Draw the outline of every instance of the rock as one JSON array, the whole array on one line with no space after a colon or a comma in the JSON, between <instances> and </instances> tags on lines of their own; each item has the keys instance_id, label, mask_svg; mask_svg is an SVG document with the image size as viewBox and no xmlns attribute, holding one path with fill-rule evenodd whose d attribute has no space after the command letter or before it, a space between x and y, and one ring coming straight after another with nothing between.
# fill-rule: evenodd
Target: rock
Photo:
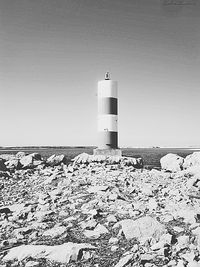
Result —
<instances>
[{"instance_id":1,"label":"rock","mask_svg":"<svg viewBox=\"0 0 200 267\"><path fill-rule=\"evenodd\" d=\"M165 214L161 216L160 219L161 222L166 223L173 220L175 218L170 214Z\"/></svg>"},{"instance_id":2,"label":"rock","mask_svg":"<svg viewBox=\"0 0 200 267\"><path fill-rule=\"evenodd\" d=\"M185 267L184 261L183 260L179 260L177 265L175 266L178 267Z\"/></svg>"},{"instance_id":3,"label":"rock","mask_svg":"<svg viewBox=\"0 0 200 267\"><path fill-rule=\"evenodd\" d=\"M98 224L95 228L94 230L86 230L84 231L84 235L88 238L96 239L99 238L102 234L106 234L109 233L109 232L106 227L100 224Z\"/></svg>"},{"instance_id":4,"label":"rock","mask_svg":"<svg viewBox=\"0 0 200 267\"><path fill-rule=\"evenodd\" d=\"M7 169L12 170L17 169L17 170L21 168L22 164L21 166L20 161L19 159L11 159L13 160L6 161L5 164Z\"/></svg>"},{"instance_id":5,"label":"rock","mask_svg":"<svg viewBox=\"0 0 200 267\"><path fill-rule=\"evenodd\" d=\"M66 156L64 155L53 155L49 157L46 162L47 164L53 167L54 166L60 165L62 163L66 164L67 160Z\"/></svg>"},{"instance_id":6,"label":"rock","mask_svg":"<svg viewBox=\"0 0 200 267\"><path fill-rule=\"evenodd\" d=\"M52 238L56 238L60 236L65 233L67 229L65 228L67 227L61 226L54 226L53 228L46 230L43 234L43 236L50 236Z\"/></svg>"},{"instance_id":7,"label":"rock","mask_svg":"<svg viewBox=\"0 0 200 267\"><path fill-rule=\"evenodd\" d=\"M112 247L110 248L112 252L118 251L117 250L119 247L115 245L112 245L114 246L110 246Z\"/></svg>"},{"instance_id":8,"label":"rock","mask_svg":"<svg viewBox=\"0 0 200 267\"><path fill-rule=\"evenodd\" d=\"M200 166L200 152L195 152L187 156L186 157L184 161L183 168L186 169L190 167L196 166Z\"/></svg>"},{"instance_id":9,"label":"rock","mask_svg":"<svg viewBox=\"0 0 200 267\"><path fill-rule=\"evenodd\" d=\"M166 155L160 159L161 168L165 170L173 172L177 172L183 169L184 158L181 157L175 154L170 153Z\"/></svg>"},{"instance_id":10,"label":"rock","mask_svg":"<svg viewBox=\"0 0 200 267\"><path fill-rule=\"evenodd\" d=\"M70 242L60 245L53 246L39 245L24 245L10 249L8 253L3 259L4 262L10 261L15 259L19 261L25 260L25 259L30 257L34 259L38 259L43 258L60 263L66 264L70 262L71 261L76 261L80 259L80 251L89 250L93 250L97 248L87 243L78 244Z\"/></svg>"},{"instance_id":11,"label":"rock","mask_svg":"<svg viewBox=\"0 0 200 267\"><path fill-rule=\"evenodd\" d=\"M35 261L28 261L27 263L26 261L25 267L39 267L40 265L40 263Z\"/></svg>"},{"instance_id":12,"label":"rock","mask_svg":"<svg viewBox=\"0 0 200 267\"><path fill-rule=\"evenodd\" d=\"M92 162L92 156L86 153L82 153L78 155L72 160L74 165L77 164L88 163ZM103 161L107 158L105 156L101 156L100 160ZM94 159L94 156L93 157Z\"/></svg>"},{"instance_id":13,"label":"rock","mask_svg":"<svg viewBox=\"0 0 200 267\"><path fill-rule=\"evenodd\" d=\"M190 261L187 266L188 267L199 267L200 266L200 262L194 261Z\"/></svg>"},{"instance_id":14,"label":"rock","mask_svg":"<svg viewBox=\"0 0 200 267\"><path fill-rule=\"evenodd\" d=\"M173 229L175 231L179 233L183 232L184 230L184 228L178 226L174 226Z\"/></svg>"},{"instance_id":15,"label":"rock","mask_svg":"<svg viewBox=\"0 0 200 267\"><path fill-rule=\"evenodd\" d=\"M188 247L189 243L189 236L187 236L183 235L185 236L180 236L177 238L178 244L176 245L176 249L179 250L183 249Z\"/></svg>"},{"instance_id":16,"label":"rock","mask_svg":"<svg viewBox=\"0 0 200 267\"><path fill-rule=\"evenodd\" d=\"M14 159L15 159L15 155L13 154L1 154L0 157L0 159L4 159L2 160L7 161Z\"/></svg>"},{"instance_id":17,"label":"rock","mask_svg":"<svg viewBox=\"0 0 200 267\"><path fill-rule=\"evenodd\" d=\"M21 164L23 169L33 168L41 164L42 162L41 155L37 153L34 153L30 154L21 158L20 160L20 164Z\"/></svg>"},{"instance_id":18,"label":"rock","mask_svg":"<svg viewBox=\"0 0 200 267\"><path fill-rule=\"evenodd\" d=\"M92 219L89 220L85 222L86 221L81 222L80 225L82 229L85 229L90 230L94 229L97 225L98 224L96 220L92 218Z\"/></svg>"},{"instance_id":19,"label":"rock","mask_svg":"<svg viewBox=\"0 0 200 267\"><path fill-rule=\"evenodd\" d=\"M177 212L178 217L183 218L185 223L189 223L192 224L196 222L196 215L197 215L196 211L191 209L192 208L184 209L186 208L181 209L181 207Z\"/></svg>"},{"instance_id":20,"label":"rock","mask_svg":"<svg viewBox=\"0 0 200 267\"><path fill-rule=\"evenodd\" d=\"M21 152L19 152L15 155L16 159L20 159L26 156L25 152L19 151Z\"/></svg>"},{"instance_id":21,"label":"rock","mask_svg":"<svg viewBox=\"0 0 200 267\"><path fill-rule=\"evenodd\" d=\"M111 165L116 164L120 164L123 166L132 166L136 168L143 168L143 160L140 158L125 157L115 156L94 155L90 155L86 153L81 153L83 154L80 154L73 159L73 163L74 165L79 164L88 164L94 162L102 163L103 161L105 164L109 164Z\"/></svg>"},{"instance_id":22,"label":"rock","mask_svg":"<svg viewBox=\"0 0 200 267\"><path fill-rule=\"evenodd\" d=\"M119 242L118 238L112 237L109 239L109 244L117 244Z\"/></svg>"},{"instance_id":23,"label":"rock","mask_svg":"<svg viewBox=\"0 0 200 267\"><path fill-rule=\"evenodd\" d=\"M181 256L183 257L181 258L184 258L186 261L191 262L195 259L195 255L194 251L189 251L191 252L187 252Z\"/></svg>"},{"instance_id":24,"label":"rock","mask_svg":"<svg viewBox=\"0 0 200 267\"><path fill-rule=\"evenodd\" d=\"M196 241L198 247L200 247L200 227L197 228L193 230L192 229L192 233L195 237Z\"/></svg>"},{"instance_id":25,"label":"rock","mask_svg":"<svg viewBox=\"0 0 200 267\"><path fill-rule=\"evenodd\" d=\"M133 254L129 254L129 255L124 256L126 257L121 258L119 262L114 266L116 267L122 267L126 265L130 262L133 257Z\"/></svg>"},{"instance_id":26,"label":"rock","mask_svg":"<svg viewBox=\"0 0 200 267\"><path fill-rule=\"evenodd\" d=\"M7 169L5 164L3 163L6 161L0 158L0 171L6 171Z\"/></svg>"},{"instance_id":27,"label":"rock","mask_svg":"<svg viewBox=\"0 0 200 267\"><path fill-rule=\"evenodd\" d=\"M117 222L117 221L116 217L112 214L108 216L107 219L108 222L110 223L114 222L113 223Z\"/></svg>"},{"instance_id":28,"label":"rock","mask_svg":"<svg viewBox=\"0 0 200 267\"><path fill-rule=\"evenodd\" d=\"M108 188L108 186L92 186L90 187L86 190L90 193L98 193L100 191L106 191Z\"/></svg>"},{"instance_id":29,"label":"rock","mask_svg":"<svg viewBox=\"0 0 200 267\"><path fill-rule=\"evenodd\" d=\"M125 166L133 166L133 167L138 169L143 168L144 165L143 160L142 158L138 158L126 157L121 157L121 164Z\"/></svg>"},{"instance_id":30,"label":"rock","mask_svg":"<svg viewBox=\"0 0 200 267\"><path fill-rule=\"evenodd\" d=\"M145 216L140 218L136 220L127 219L120 221L113 226L113 228L116 228L120 226L122 227L122 230L127 240L128 239L129 240L133 238L137 238L140 242L144 242L153 237L157 242L163 234L165 234L166 232L165 226L160 223L155 219L149 216Z\"/></svg>"}]
</instances>

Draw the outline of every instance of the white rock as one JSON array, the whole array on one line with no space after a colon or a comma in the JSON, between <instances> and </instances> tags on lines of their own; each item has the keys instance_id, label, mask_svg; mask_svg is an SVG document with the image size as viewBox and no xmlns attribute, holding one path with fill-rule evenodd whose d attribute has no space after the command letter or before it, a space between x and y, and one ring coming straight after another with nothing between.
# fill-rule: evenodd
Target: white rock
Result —
<instances>
[{"instance_id":1,"label":"white rock","mask_svg":"<svg viewBox=\"0 0 200 267\"><path fill-rule=\"evenodd\" d=\"M178 226L174 226L173 229L175 231L179 233L184 231L184 228Z\"/></svg>"},{"instance_id":2,"label":"white rock","mask_svg":"<svg viewBox=\"0 0 200 267\"><path fill-rule=\"evenodd\" d=\"M6 168L11 170L15 169L19 169L21 165L19 159L13 159L5 162Z\"/></svg>"},{"instance_id":3,"label":"white rock","mask_svg":"<svg viewBox=\"0 0 200 267\"><path fill-rule=\"evenodd\" d=\"M192 229L192 233L196 238L197 244L199 248L200 246L200 227L197 228L193 230Z\"/></svg>"},{"instance_id":4,"label":"white rock","mask_svg":"<svg viewBox=\"0 0 200 267\"><path fill-rule=\"evenodd\" d=\"M193 166L199 166L200 164L200 152L195 152L191 154L186 157L184 161L183 167L186 169Z\"/></svg>"},{"instance_id":5,"label":"white rock","mask_svg":"<svg viewBox=\"0 0 200 267\"><path fill-rule=\"evenodd\" d=\"M53 238L59 237L60 236L66 232L66 227L62 226L54 226L53 228L46 230L43 234L43 236L51 236Z\"/></svg>"},{"instance_id":6,"label":"white rock","mask_svg":"<svg viewBox=\"0 0 200 267\"><path fill-rule=\"evenodd\" d=\"M46 162L51 166L61 165L59 164L64 163L65 165L67 158L66 160L66 156L64 155L53 155L49 157Z\"/></svg>"},{"instance_id":7,"label":"white rock","mask_svg":"<svg viewBox=\"0 0 200 267\"><path fill-rule=\"evenodd\" d=\"M100 191L106 191L108 188L108 186L106 186L100 185L102 186L98 185L100 186L92 186L87 189L88 192L91 193L96 193Z\"/></svg>"},{"instance_id":8,"label":"white rock","mask_svg":"<svg viewBox=\"0 0 200 267\"><path fill-rule=\"evenodd\" d=\"M188 247L189 243L189 236L187 236L183 235L185 236L180 236L176 239L178 240L178 245L177 243L176 247L178 250L183 249Z\"/></svg>"},{"instance_id":9,"label":"white rock","mask_svg":"<svg viewBox=\"0 0 200 267\"><path fill-rule=\"evenodd\" d=\"M109 232L106 227L100 224L98 224L95 228L94 230L86 230L84 231L84 235L88 238L94 238L94 239L98 238L103 234L109 233Z\"/></svg>"},{"instance_id":10,"label":"white rock","mask_svg":"<svg viewBox=\"0 0 200 267\"><path fill-rule=\"evenodd\" d=\"M196 212L194 210L190 210L189 208L187 209L181 209L177 211L177 213L178 217L183 218L185 223L188 223L192 224L196 222L195 216L196 218Z\"/></svg>"},{"instance_id":11,"label":"white rock","mask_svg":"<svg viewBox=\"0 0 200 267\"><path fill-rule=\"evenodd\" d=\"M187 253L186 253L182 255L182 259L183 257L186 261L190 262L194 260L195 256L195 255L194 251L192 251Z\"/></svg>"},{"instance_id":12,"label":"white rock","mask_svg":"<svg viewBox=\"0 0 200 267\"><path fill-rule=\"evenodd\" d=\"M179 260L177 265L175 266L178 267L185 267L184 261L183 260Z\"/></svg>"},{"instance_id":13,"label":"white rock","mask_svg":"<svg viewBox=\"0 0 200 267\"><path fill-rule=\"evenodd\" d=\"M126 219L119 222L114 225L113 228L116 228L120 226L122 227L122 230L126 238L127 239L138 238L140 242L144 242L149 239L153 237L157 241L159 241L160 237L166 232L165 226L160 223L155 219L149 216L145 216L140 218L136 220Z\"/></svg>"},{"instance_id":14,"label":"white rock","mask_svg":"<svg viewBox=\"0 0 200 267\"><path fill-rule=\"evenodd\" d=\"M133 257L133 254L130 254L126 256L120 259L120 261L114 266L117 267L122 267L126 265Z\"/></svg>"},{"instance_id":15,"label":"white rock","mask_svg":"<svg viewBox=\"0 0 200 267\"><path fill-rule=\"evenodd\" d=\"M35 167L43 162L41 160L41 155L37 153L33 153L31 154L30 154L21 158L20 160L20 164L21 164L23 168L31 168Z\"/></svg>"},{"instance_id":16,"label":"white rock","mask_svg":"<svg viewBox=\"0 0 200 267\"><path fill-rule=\"evenodd\" d=\"M185 159L175 154L170 153L166 155L160 159L161 168L165 170L171 171L172 172L176 172L182 170L184 160Z\"/></svg>"},{"instance_id":17,"label":"white rock","mask_svg":"<svg viewBox=\"0 0 200 267\"><path fill-rule=\"evenodd\" d=\"M39 267L40 263L35 261L28 261L27 263L26 261L25 267Z\"/></svg>"},{"instance_id":18,"label":"white rock","mask_svg":"<svg viewBox=\"0 0 200 267\"><path fill-rule=\"evenodd\" d=\"M25 152L21 151L19 152L14 156L18 159L20 159L26 156Z\"/></svg>"},{"instance_id":19,"label":"white rock","mask_svg":"<svg viewBox=\"0 0 200 267\"><path fill-rule=\"evenodd\" d=\"M148 203L148 207L149 211L151 211L156 210L158 206L157 201L153 198L151 198Z\"/></svg>"},{"instance_id":20,"label":"white rock","mask_svg":"<svg viewBox=\"0 0 200 267\"><path fill-rule=\"evenodd\" d=\"M85 228L90 229L95 228L97 225L98 224L96 220L92 218L92 219L85 221L81 222L80 225L82 229L87 229Z\"/></svg>"},{"instance_id":21,"label":"white rock","mask_svg":"<svg viewBox=\"0 0 200 267\"><path fill-rule=\"evenodd\" d=\"M112 246L111 247L111 251L114 252L118 249L118 246L114 245Z\"/></svg>"},{"instance_id":22,"label":"white rock","mask_svg":"<svg viewBox=\"0 0 200 267\"><path fill-rule=\"evenodd\" d=\"M170 214L163 214L165 215L161 215L160 220L162 222L166 223L173 220L175 218Z\"/></svg>"},{"instance_id":23,"label":"white rock","mask_svg":"<svg viewBox=\"0 0 200 267\"><path fill-rule=\"evenodd\" d=\"M113 222L117 222L117 220L115 216L111 214L112 215L109 215L106 219L109 223Z\"/></svg>"},{"instance_id":24,"label":"white rock","mask_svg":"<svg viewBox=\"0 0 200 267\"><path fill-rule=\"evenodd\" d=\"M200 262L194 261L190 261L187 266L188 267L200 267Z\"/></svg>"},{"instance_id":25,"label":"white rock","mask_svg":"<svg viewBox=\"0 0 200 267\"><path fill-rule=\"evenodd\" d=\"M17 259L19 261L25 260L27 258L31 257L34 259L46 258L46 259L61 263L69 263L71 259L76 261L78 259L79 251L82 250L93 250L97 248L87 243L77 244L70 242L69 242L61 245L54 246L36 245L24 245L10 249L10 250L7 255L3 258L3 261L9 261Z\"/></svg>"},{"instance_id":26,"label":"white rock","mask_svg":"<svg viewBox=\"0 0 200 267\"><path fill-rule=\"evenodd\" d=\"M119 242L118 238L112 237L109 239L109 244L117 244Z\"/></svg>"}]
</instances>

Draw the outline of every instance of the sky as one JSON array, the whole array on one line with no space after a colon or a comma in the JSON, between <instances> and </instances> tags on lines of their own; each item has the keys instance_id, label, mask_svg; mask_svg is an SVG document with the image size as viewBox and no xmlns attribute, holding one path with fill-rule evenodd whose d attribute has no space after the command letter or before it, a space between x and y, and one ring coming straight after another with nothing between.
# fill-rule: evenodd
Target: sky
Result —
<instances>
[{"instance_id":1,"label":"sky","mask_svg":"<svg viewBox=\"0 0 200 267\"><path fill-rule=\"evenodd\" d=\"M141 147L158 146L173 147L200 146L200 35L200 0L194 0L16 0L0 0L0 142L0 146L44 146L97 145L97 82L103 79L106 71L111 72L111 78L118 81L119 107L118 116L119 147Z\"/></svg>"}]
</instances>

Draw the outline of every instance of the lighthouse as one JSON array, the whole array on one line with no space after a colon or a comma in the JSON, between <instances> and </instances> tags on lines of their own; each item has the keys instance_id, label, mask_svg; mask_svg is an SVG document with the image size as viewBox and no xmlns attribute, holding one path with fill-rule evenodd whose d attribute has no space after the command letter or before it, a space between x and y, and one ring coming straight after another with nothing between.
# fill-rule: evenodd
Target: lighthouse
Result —
<instances>
[{"instance_id":1,"label":"lighthouse","mask_svg":"<svg viewBox=\"0 0 200 267\"><path fill-rule=\"evenodd\" d=\"M98 148L94 149L94 155L120 156L121 156L121 151L118 147L118 86L117 81L110 80L110 74L106 71L105 79L98 82L98 91L97 96L98 94Z\"/></svg>"}]
</instances>

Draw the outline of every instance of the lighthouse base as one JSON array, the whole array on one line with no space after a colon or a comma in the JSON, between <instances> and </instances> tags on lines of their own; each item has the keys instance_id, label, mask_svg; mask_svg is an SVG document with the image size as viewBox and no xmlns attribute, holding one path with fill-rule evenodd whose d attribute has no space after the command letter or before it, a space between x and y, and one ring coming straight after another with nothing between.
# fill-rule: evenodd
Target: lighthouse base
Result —
<instances>
[{"instance_id":1,"label":"lighthouse base","mask_svg":"<svg viewBox=\"0 0 200 267\"><path fill-rule=\"evenodd\" d=\"M117 156L121 157L122 155L122 151L119 149L101 149L97 148L93 150L93 155L97 156L96 155L112 156Z\"/></svg>"}]
</instances>

